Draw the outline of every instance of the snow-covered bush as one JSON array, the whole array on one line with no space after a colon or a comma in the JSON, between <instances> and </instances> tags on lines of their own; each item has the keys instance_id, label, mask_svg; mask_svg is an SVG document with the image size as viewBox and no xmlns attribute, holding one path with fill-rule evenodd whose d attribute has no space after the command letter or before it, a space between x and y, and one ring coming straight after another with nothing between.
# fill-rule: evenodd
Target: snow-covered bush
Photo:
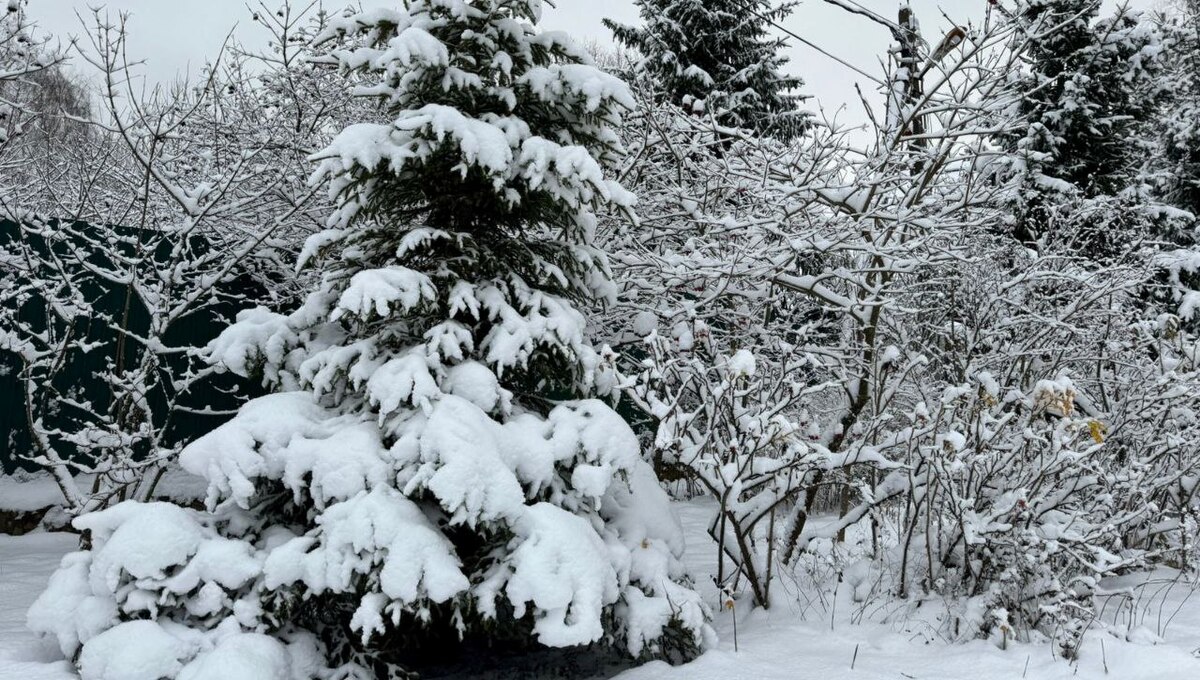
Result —
<instances>
[{"instance_id":1,"label":"snow-covered bush","mask_svg":"<svg viewBox=\"0 0 1200 680\"><path fill-rule=\"evenodd\" d=\"M1047 315L1035 311L1026 316L996 295L990 324L970 328L998 345L968 363L969 379L931 394L905 414L897 414L884 455L904 464L892 477L903 490L903 507L891 519L900 543L879 557L889 564L888 580L898 594L937 593L958 603L948 620L947 634L958 636L988 635L998 640L1051 637L1065 657L1077 655L1082 633L1092 622L1101 579L1159 563L1186 568L1195 557L1195 480L1200 464L1195 445L1197 404L1194 357L1176 333L1170 340L1147 324L1131 324L1104 337L1097 322L1108 317L1091 304L1060 311L1049 331ZM1038 366L1025 363L1029 348L1052 346L1070 334L1100 340L1091 352ZM1093 379L1098 366L1135 365L1136 355L1151 348L1165 356L1162 366L1142 365L1117 384ZM1085 300L1091 294L1132 296L1132 288L1122 290L1110 281L1103 288L1069 287L1069 296ZM1025 270L1023 285L1035 283L1040 274ZM1017 331L1004 340L996 328L1005 325ZM878 500L864 494L864 508Z\"/></svg>"},{"instance_id":2,"label":"snow-covered bush","mask_svg":"<svg viewBox=\"0 0 1200 680\"><path fill-rule=\"evenodd\" d=\"M314 158L339 205L323 231L309 239L300 263L322 274L318 288L290 315L249 309L209 347L212 360L239 374L260 376L279 393L251 401L230 421L184 449L181 465L210 482L206 511L128 502L76 520L92 541L91 550L70 555L30 614L31 627L57 636L66 654L76 656L85 680L163 676L200 680L237 668L264 668L258 677L370 677L410 666L409 659L465 638L499 645L565 647L600 643L639 657L688 658L705 643L707 610L682 571L680 528L630 428L600 397L613 389L612 357L589 346L578 304L613 292L604 254L592 245L596 208L630 209L634 198L605 174L621 150L612 128L631 101L625 84L596 68L564 35L537 31L538 0L415 0L402 9L375 9L336 20L317 40L325 62L362 74L360 93L383 101L392 121L350 125ZM125 642L140 640L135 658Z\"/></svg>"},{"instance_id":3,"label":"snow-covered bush","mask_svg":"<svg viewBox=\"0 0 1200 680\"><path fill-rule=\"evenodd\" d=\"M719 501L712 532L722 553L717 574L729 590L748 581L757 605L768 605L772 575L794 569L807 550L862 522L881 591L904 599L938 597L952 603L948 635L1054 636L1062 653L1073 655L1091 616L1098 579L1156 563L1188 565L1195 555L1192 342L1176 315L1144 310L1143 294L1160 266L1169 270L1173 313L1196 305L1180 274L1197 269L1189 251L1157 257L1142 239L1174 215L1154 203L1136 182L1138 155L1105 140L1079 141L1098 132L1074 119L1061 121L1108 185L1064 191L1044 202L1035 252L1010 238L1015 206L1029 198L1026 171L1049 176L1074 168L1075 154L1055 159L1015 140L1042 130L1023 106L1051 85L1028 73L1028 54L1057 40L1095 41L1073 49L1113 79L1123 63L1136 81L1077 115L1143 106L1134 92L1151 75L1158 48L1154 34L1128 15L1094 26L1058 21L1022 28L1002 11L933 58L903 46L880 85L887 105L868 148L827 124L787 147L662 103L644 108L621 131L637 159L625 176L642 199L643 230L606 229L623 289L608 331L626 348L625 385L652 425L656 465L679 474ZM838 509L836 520L809 521L820 509ZM1066 2L1039 2L1061 19ZM1105 121L1133 134L1123 118ZM910 9L900 23L915 31ZM1054 35L1086 29L1095 35Z\"/></svg>"},{"instance_id":4,"label":"snow-covered bush","mask_svg":"<svg viewBox=\"0 0 1200 680\"><path fill-rule=\"evenodd\" d=\"M52 473L71 515L101 508L122 499L154 497L159 480L185 443L224 420L246 398L245 382L216 374L199 355L203 346L242 307L299 299L302 278L290 275L290 253L298 253L307 235L319 230L333 205L322 188L307 181L312 169L307 157L344 125L353 100L345 76L308 62L304 45L323 24L320 13L294 13L286 9L258 16L269 36L261 55L230 46L206 66L203 78L138 96L125 89L137 66L126 62L126 23L109 21L97 12L88 49L79 48L79 61L101 86L75 94L91 106L66 107L52 98L37 111L38 133L33 141L18 140L13 162L0 164L4 200L16 206L0 240L0 356L22 407L16 434L0 451ZM76 482L85 474L94 484Z\"/></svg>"},{"instance_id":5,"label":"snow-covered bush","mask_svg":"<svg viewBox=\"0 0 1200 680\"><path fill-rule=\"evenodd\" d=\"M800 301L772 281L780 265L794 258L778 222L779 186L760 173L785 159L800 156L817 171L828 169L827 161L807 153L821 144L789 143L724 126L715 111L693 112L660 98L659 83L635 69L632 90L640 105L619 130L631 160L621 179L639 195L639 225L615 219L602 219L600 235L610 253L620 290L600 329L605 340L619 347L625 393L637 408L635 420L660 478L671 480L674 493L711 495L720 505L709 526L720 551L716 579L723 590L749 592L757 606L767 606L774 571L770 557L776 512L787 507L811 466L819 464L800 404L827 385L808 385L812 367L795 347L821 317L817 305Z\"/></svg>"},{"instance_id":6,"label":"snow-covered bush","mask_svg":"<svg viewBox=\"0 0 1200 680\"><path fill-rule=\"evenodd\" d=\"M1076 387L1069 379L1041 380L1028 392L1001 386L992 376L982 371L968 384L948 387L937 404L917 406L909 427L896 437L910 459L911 509L907 516L898 570L901 590L914 587L913 578L925 577L927 591L970 598L953 629L959 635L985 634L1002 639L1026 639L1039 631L1055 638L1063 655L1075 656L1081 634L1093 615L1092 598L1101 578L1143 563L1144 551L1122 548L1121 536L1139 519L1115 501L1130 483L1116 472L1104 443L1105 425L1081 414L1075 405Z\"/></svg>"},{"instance_id":7,"label":"snow-covered bush","mask_svg":"<svg viewBox=\"0 0 1200 680\"><path fill-rule=\"evenodd\" d=\"M810 470L831 464L823 447L810 442L796 404L809 393L822 387L805 388L798 374L803 364L783 365L778 373L759 375L756 359L747 349L715 357L715 365L708 365L708 355L677 353L673 341L651 332L646 339L648 353L630 391L634 401L657 422L653 444L655 459L663 465L674 468L719 503L708 530L718 544L718 568L714 578L719 586L733 592L744 577L756 606L769 606L775 564L772 556L777 514L782 514Z\"/></svg>"},{"instance_id":8,"label":"snow-covered bush","mask_svg":"<svg viewBox=\"0 0 1200 680\"><path fill-rule=\"evenodd\" d=\"M1192 487L1161 467L1165 458L1194 474L1195 460L1178 438L1151 435L1154 422L1188 433L1194 405L1183 396L1193 380L1186 345L1165 347L1144 326L1136 292L1153 271L1140 250L1122 253L1122 266L1107 266L1084 251L1032 253L991 234L1004 221L1016 184L994 177L1000 155L990 139L999 131L1019 127L1020 81L1009 78L1029 39L1002 24L988 26L930 76L924 91L878 130L877 143L862 156L830 137L824 153L809 150L797 159L832 157L834 166L813 173L814 162L778 161L762 172L793 258L778 257L775 283L817 303L836 332L807 336L795 348L813 363L808 388L824 382L838 386L802 406L816 415L812 448L823 453L819 464L802 466L775 549L787 568L810 545L858 522L870 522L875 559L894 595L938 594L987 604L990 620L974 619L968 634L988 633L1001 622L1021 637L1041 633L1057 637L1062 652L1074 655L1080 634L1092 617L1091 595L1098 579L1183 551ZM851 499L834 522L811 523L814 495L832 485ZM992 129L979 129L973 110L989 110ZM1170 411L1162 401L1169 392L1178 399ZM882 545L881 536L896 536L897 545ZM1147 357L1173 357L1158 366ZM839 463L860 462L863 473Z\"/></svg>"}]
</instances>

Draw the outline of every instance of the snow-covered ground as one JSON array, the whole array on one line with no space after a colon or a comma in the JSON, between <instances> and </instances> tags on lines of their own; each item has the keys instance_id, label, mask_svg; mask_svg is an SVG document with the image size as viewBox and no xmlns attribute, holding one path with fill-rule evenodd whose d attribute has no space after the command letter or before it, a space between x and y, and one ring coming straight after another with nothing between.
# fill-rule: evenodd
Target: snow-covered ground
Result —
<instances>
[{"instance_id":1,"label":"snow-covered ground","mask_svg":"<svg viewBox=\"0 0 1200 680\"><path fill-rule=\"evenodd\" d=\"M1111 624L1088 633L1080 661L1073 665L1053 657L1049 645L1010 644L1006 651L984 640L952 645L940 641L915 618L908 623L849 623L849 605L831 617L817 609L782 604L770 611L721 611L714 622L721 636L720 646L688 665L673 668L663 663L652 663L619 675L619 680L759 680L809 678L859 680L1016 680L1049 680L1087 678L1125 680L1193 680L1200 677L1200 596L1183 583L1171 583L1170 573L1157 573L1149 586L1137 590L1149 604L1130 612L1129 608L1107 607L1104 616ZM0 535L0 680L73 680L75 676L54 645L24 630L24 612L43 587L62 555L76 547L74 535L41 533L17 537ZM712 508L704 504L678 504L690 539L687 560L703 584L713 568L714 553L703 529ZM736 652L733 627L734 616L738 618ZM1133 581L1109 586L1134 586ZM846 593L840 606L850 602Z\"/></svg>"},{"instance_id":2,"label":"snow-covered ground","mask_svg":"<svg viewBox=\"0 0 1200 680\"><path fill-rule=\"evenodd\" d=\"M1087 678L1127 680L1200 680L1200 594L1168 573L1158 573L1143 588L1146 578L1105 585L1111 590L1129 588L1146 602L1131 613L1128 607L1106 606L1103 617L1111 624L1088 633L1079 660L1075 665L1053 657L1050 644L1010 644L1006 651L984 640L948 645L918 617L895 617L893 623L849 623L855 609L847 585L839 588L836 606L789 605L786 596L770 611L722 611L714 616L721 644L692 663L673 668L664 663L651 663L619 675L618 680L763 680L807 678L859 680L1050 680ZM715 571L715 549L704 530L714 507L707 502L677 504L688 537L687 564L702 580ZM733 617L737 616L737 645L735 650Z\"/></svg>"},{"instance_id":3,"label":"snow-covered ground","mask_svg":"<svg viewBox=\"0 0 1200 680\"><path fill-rule=\"evenodd\" d=\"M78 547L78 536L64 533L39 533L16 537L0 534L0 680L70 680L75 677L68 663L63 660L56 643L49 640L41 640L25 629L25 611L45 586L50 574L58 564L60 556Z\"/></svg>"},{"instance_id":4,"label":"snow-covered ground","mask_svg":"<svg viewBox=\"0 0 1200 680\"><path fill-rule=\"evenodd\" d=\"M0 475L0 510L23 512L39 510L63 503L63 497L58 487L48 474L19 473L15 475ZM189 474L177 467L170 467L157 484L155 496L159 498L167 498L180 502L189 502L203 499L206 491L204 479ZM89 474L75 475L76 484L81 488L91 488L93 476Z\"/></svg>"}]
</instances>

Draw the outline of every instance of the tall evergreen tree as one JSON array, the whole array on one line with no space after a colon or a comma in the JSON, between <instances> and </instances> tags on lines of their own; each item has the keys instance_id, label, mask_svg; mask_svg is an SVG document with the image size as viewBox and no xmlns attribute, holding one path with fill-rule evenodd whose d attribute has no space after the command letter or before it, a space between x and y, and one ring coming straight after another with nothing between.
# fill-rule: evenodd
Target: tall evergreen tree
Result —
<instances>
[{"instance_id":1,"label":"tall evergreen tree","mask_svg":"<svg viewBox=\"0 0 1200 680\"><path fill-rule=\"evenodd\" d=\"M1165 201L1200 218L1200 0L1179 0L1163 25L1167 39L1166 64L1162 78L1162 88L1166 95L1159 117L1160 142L1162 146L1162 173L1161 192Z\"/></svg>"},{"instance_id":2,"label":"tall evergreen tree","mask_svg":"<svg viewBox=\"0 0 1200 680\"><path fill-rule=\"evenodd\" d=\"M164 650L161 666L242 667L243 653L286 660L297 641L323 648L327 663L359 669L335 677L377 677L439 654L448 662L458 640L510 650L602 644L636 657L686 657L697 652L706 632L706 608L681 571L681 530L629 426L604 401L584 398L611 388L604 355L588 345L580 305L613 292L604 254L592 245L596 209L628 210L634 198L606 175L621 151L613 128L633 99L622 82L596 68L564 35L537 31L541 0L408 0L401 9L373 9L335 21L318 42L337 45L322 60L361 74L360 93L383 101L391 121L351 125L315 157L339 204L326 230L309 240L300 263L321 268L321 283L299 310L289 315L249 310L211 346L213 358L239 374L261 373L280 392L248 403L233 420L190 445L180 462L210 482L209 512L126 503L79 521L96 543L53 583L33 616L49 631L77 624L53 606L88 595L102 618L60 638L70 658L82 642L81 664L113 664L112 651L135 639L177 635L180 623L205 644ZM164 549L141 563L125 549L133 538ZM151 623L143 619L130 592L154 604ZM283 665L258 677L291 677ZM221 555L220 578L209 577Z\"/></svg>"},{"instance_id":3,"label":"tall evergreen tree","mask_svg":"<svg viewBox=\"0 0 1200 680\"><path fill-rule=\"evenodd\" d=\"M1045 236L1074 243L1084 254L1104 259L1120 253L1140 237L1146 225L1138 209L1141 175L1148 148L1146 128L1155 111L1154 75L1158 67L1159 37L1152 25L1123 9L1111 17L1097 20L1099 4L1093 0L1024 0L1013 15L1018 25L1019 40L1027 41L1028 71L1021 75L1024 96L1019 105L1024 127L1004 137L1003 142L1014 155L1024 182L1017 201L1015 233L1024 241L1034 242ZM1086 203L1090 199L1101 199L1109 204Z\"/></svg>"},{"instance_id":4,"label":"tall evergreen tree","mask_svg":"<svg viewBox=\"0 0 1200 680\"><path fill-rule=\"evenodd\" d=\"M807 115L798 108L805 98L796 93L804 81L782 72L788 60L781 53L785 41L770 35L770 26L791 14L797 2L773 3L769 0L636 0L644 26L632 27L605 20L620 45L635 49L644 57L643 66L661 86L666 97L692 111L709 110L722 124L748 128L786 140L802 132L808 125Z\"/></svg>"},{"instance_id":5,"label":"tall evergreen tree","mask_svg":"<svg viewBox=\"0 0 1200 680\"><path fill-rule=\"evenodd\" d=\"M1157 260L1161 268L1156 284L1149 292L1155 308L1177 314L1180 324L1193 334L1200 330L1200 314L1196 313L1196 291L1200 290L1200 259L1196 252L1200 242L1200 0L1176 0L1160 18L1165 48L1159 88L1163 93L1154 130L1157 147L1152 155L1152 174L1157 198L1176 209L1159 237L1161 252Z\"/></svg>"}]
</instances>

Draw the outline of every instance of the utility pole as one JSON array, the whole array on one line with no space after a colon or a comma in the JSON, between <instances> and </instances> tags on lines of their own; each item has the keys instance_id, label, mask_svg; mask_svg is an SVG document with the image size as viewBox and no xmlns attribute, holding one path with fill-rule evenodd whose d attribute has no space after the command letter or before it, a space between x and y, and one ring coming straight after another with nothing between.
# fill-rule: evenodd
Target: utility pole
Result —
<instances>
[{"instance_id":1,"label":"utility pole","mask_svg":"<svg viewBox=\"0 0 1200 680\"><path fill-rule=\"evenodd\" d=\"M897 126L902 125L907 117L912 116L907 129L897 129L898 135L923 135L926 131L924 115L916 116L912 115L924 95L923 77L927 69L922 67L923 60L920 52L921 40L919 24L911 7L906 4L899 9L898 21L892 32L897 44L896 50L898 66L889 98L895 107L890 113L889 122L895 121ZM919 139L916 146L924 146L925 140Z\"/></svg>"}]
</instances>

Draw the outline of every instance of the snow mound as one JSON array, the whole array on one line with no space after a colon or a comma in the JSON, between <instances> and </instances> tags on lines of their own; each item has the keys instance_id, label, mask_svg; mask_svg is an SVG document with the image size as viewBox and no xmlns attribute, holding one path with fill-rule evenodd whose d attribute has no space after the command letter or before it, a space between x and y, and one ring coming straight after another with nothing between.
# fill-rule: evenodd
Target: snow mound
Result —
<instances>
[{"instance_id":1,"label":"snow mound","mask_svg":"<svg viewBox=\"0 0 1200 680\"><path fill-rule=\"evenodd\" d=\"M138 620L121 623L99 634L84 644L79 661L81 680L160 680L165 677L176 677L183 667L183 660L195 652L195 647L168 632L155 621Z\"/></svg>"}]
</instances>

